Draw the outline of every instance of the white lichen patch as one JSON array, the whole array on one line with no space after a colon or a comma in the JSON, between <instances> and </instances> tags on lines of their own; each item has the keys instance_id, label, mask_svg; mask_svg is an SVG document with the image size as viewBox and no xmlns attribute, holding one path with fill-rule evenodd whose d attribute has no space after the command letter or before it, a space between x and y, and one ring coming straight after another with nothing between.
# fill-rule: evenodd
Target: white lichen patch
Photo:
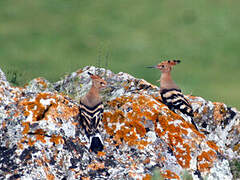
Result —
<instances>
[{"instance_id":1,"label":"white lichen patch","mask_svg":"<svg viewBox=\"0 0 240 180\"><path fill-rule=\"evenodd\" d=\"M211 168L210 172L207 178L209 180L216 180L216 179L220 180L231 179L233 178L231 173L230 171L229 162L226 160L221 160L223 161L219 161L215 163L213 168Z\"/></svg>"},{"instance_id":2,"label":"white lichen patch","mask_svg":"<svg viewBox=\"0 0 240 180\"><path fill-rule=\"evenodd\" d=\"M125 92L124 88L121 88L113 92L112 97L108 100L113 100L117 98L117 97L121 97L124 93Z\"/></svg>"},{"instance_id":3,"label":"white lichen patch","mask_svg":"<svg viewBox=\"0 0 240 180\"><path fill-rule=\"evenodd\" d=\"M47 106L53 103L56 103L56 100L52 98L48 99L41 99L40 102L43 106Z\"/></svg>"},{"instance_id":4,"label":"white lichen patch","mask_svg":"<svg viewBox=\"0 0 240 180\"><path fill-rule=\"evenodd\" d=\"M73 123L69 121L69 122L64 123L62 126L62 128L65 134L65 136L70 137L75 137L75 129L76 127L72 124Z\"/></svg>"},{"instance_id":5,"label":"white lichen patch","mask_svg":"<svg viewBox=\"0 0 240 180\"><path fill-rule=\"evenodd\" d=\"M148 136L147 141L153 143L156 141L157 137L155 132L149 131L150 132L146 133L147 138Z\"/></svg>"}]
</instances>

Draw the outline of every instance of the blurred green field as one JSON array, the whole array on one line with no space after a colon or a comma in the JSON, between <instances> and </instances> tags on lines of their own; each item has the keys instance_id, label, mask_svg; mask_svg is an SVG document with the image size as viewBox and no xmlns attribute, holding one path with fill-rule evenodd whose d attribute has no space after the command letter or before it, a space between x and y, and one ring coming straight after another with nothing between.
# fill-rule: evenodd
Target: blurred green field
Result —
<instances>
[{"instance_id":1,"label":"blurred green field","mask_svg":"<svg viewBox=\"0 0 240 180\"><path fill-rule=\"evenodd\" d=\"M151 0L125 0L117 1L103 0L99 1L73 0L14 0L6 1L2 0L0 4L0 67L8 74L8 79L22 85L31 79L41 76L51 81L56 81L64 75L88 65L95 65L109 68L116 73L120 71L127 72L139 78L143 78L155 84L160 75L159 71L143 68L146 66L153 65L164 59L181 59L182 63L175 67L173 74L175 80L186 93L204 97L213 101L220 101L239 109L240 93L239 79L240 75L240 29L239 12L240 1L224 0L203 0L199 1L187 0L161 0L157 1Z\"/></svg>"}]
</instances>

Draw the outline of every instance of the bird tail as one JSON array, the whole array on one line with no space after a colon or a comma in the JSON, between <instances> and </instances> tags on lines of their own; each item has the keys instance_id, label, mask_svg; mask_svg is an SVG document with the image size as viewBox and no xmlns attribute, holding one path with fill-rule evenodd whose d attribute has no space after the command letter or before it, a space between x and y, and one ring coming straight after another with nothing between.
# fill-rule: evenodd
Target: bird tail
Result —
<instances>
[{"instance_id":1,"label":"bird tail","mask_svg":"<svg viewBox=\"0 0 240 180\"><path fill-rule=\"evenodd\" d=\"M90 145L89 149L94 152L97 153L98 151L102 151L104 146L103 143L102 139L99 133L96 134L92 136L90 136Z\"/></svg>"},{"instance_id":2,"label":"bird tail","mask_svg":"<svg viewBox=\"0 0 240 180\"><path fill-rule=\"evenodd\" d=\"M196 123L194 122L192 116L191 118L191 123L193 124L197 131L199 131L199 129L197 127Z\"/></svg>"},{"instance_id":3,"label":"bird tail","mask_svg":"<svg viewBox=\"0 0 240 180\"><path fill-rule=\"evenodd\" d=\"M199 130L195 122L194 121L192 116L184 115L183 112L181 116L185 117L188 121L189 123L190 121L198 132Z\"/></svg>"}]
</instances>

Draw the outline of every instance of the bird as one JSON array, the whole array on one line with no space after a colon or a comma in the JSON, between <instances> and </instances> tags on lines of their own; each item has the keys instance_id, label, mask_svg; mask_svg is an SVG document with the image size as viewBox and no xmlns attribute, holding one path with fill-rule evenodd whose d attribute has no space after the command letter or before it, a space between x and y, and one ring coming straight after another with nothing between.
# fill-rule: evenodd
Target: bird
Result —
<instances>
[{"instance_id":1,"label":"bird","mask_svg":"<svg viewBox=\"0 0 240 180\"><path fill-rule=\"evenodd\" d=\"M101 96L100 95L100 91L105 88L106 88L107 84L107 82L100 77L89 72L88 73L92 81L92 85L90 89L87 93L86 95L81 98L80 97L79 109L80 119L79 117L80 124L84 130L86 135L88 138L90 142L89 149L94 152L97 153L98 151L102 151L104 147L100 132L100 128L101 126L104 108Z\"/></svg>"},{"instance_id":2,"label":"bird","mask_svg":"<svg viewBox=\"0 0 240 180\"><path fill-rule=\"evenodd\" d=\"M192 107L187 99L185 98L177 84L172 80L171 73L172 67L181 62L181 60L165 60L154 66L146 67L149 68L155 68L160 70L161 71L160 84L160 93L163 103L172 111L176 113L179 111L191 119L191 123L193 124L197 131L199 131L193 119L194 116Z\"/></svg>"}]
</instances>

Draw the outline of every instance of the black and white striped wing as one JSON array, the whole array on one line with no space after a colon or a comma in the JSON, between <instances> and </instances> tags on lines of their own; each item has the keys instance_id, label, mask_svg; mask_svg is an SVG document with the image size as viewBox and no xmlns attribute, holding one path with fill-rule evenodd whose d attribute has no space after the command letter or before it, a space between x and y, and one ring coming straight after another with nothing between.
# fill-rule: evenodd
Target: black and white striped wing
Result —
<instances>
[{"instance_id":1,"label":"black and white striped wing","mask_svg":"<svg viewBox=\"0 0 240 180\"><path fill-rule=\"evenodd\" d=\"M165 104L173 111L174 111L178 110L184 114L188 115L189 116L193 117L193 111L191 106L188 101L181 92L181 90L177 89L166 89L161 91L161 96L164 104Z\"/></svg>"},{"instance_id":2,"label":"black and white striped wing","mask_svg":"<svg viewBox=\"0 0 240 180\"><path fill-rule=\"evenodd\" d=\"M91 135L93 135L98 132L101 125L101 121L103 116L103 105L104 104L100 103L93 107L89 107L85 105L80 102L79 111L80 109L80 123L81 125L84 129L88 137Z\"/></svg>"},{"instance_id":3,"label":"black and white striped wing","mask_svg":"<svg viewBox=\"0 0 240 180\"><path fill-rule=\"evenodd\" d=\"M181 90L177 89L165 89L161 91L161 96L164 104L166 104L170 110L174 111L176 114L178 110L185 115L189 116L191 120L191 122L195 127L198 131L198 129L194 121L193 120L193 116L194 118L192 107L188 101L181 92Z\"/></svg>"}]
</instances>

